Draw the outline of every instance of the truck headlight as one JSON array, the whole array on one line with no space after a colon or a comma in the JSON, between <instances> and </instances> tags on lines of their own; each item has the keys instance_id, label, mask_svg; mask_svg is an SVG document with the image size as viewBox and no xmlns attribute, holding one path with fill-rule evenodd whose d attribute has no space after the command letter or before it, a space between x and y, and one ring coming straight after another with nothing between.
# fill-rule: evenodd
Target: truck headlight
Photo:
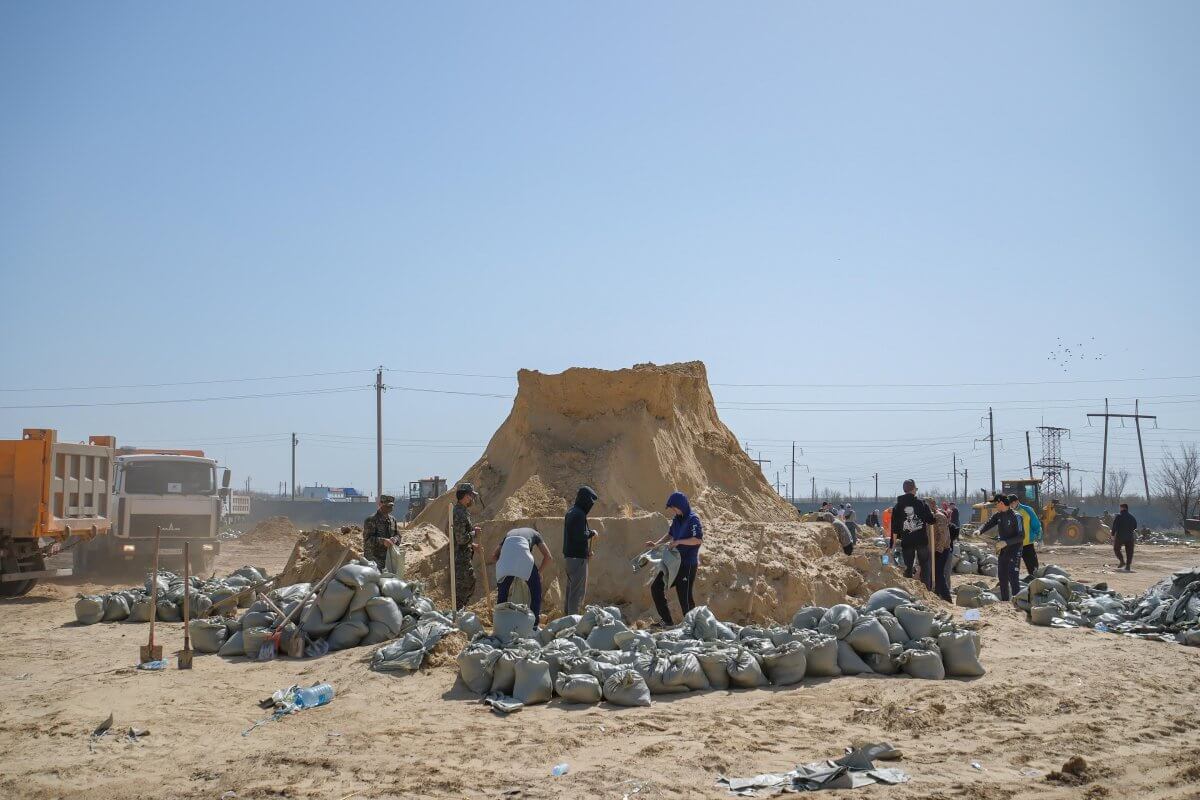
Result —
<instances>
[{"instance_id":1,"label":"truck headlight","mask_svg":"<svg viewBox=\"0 0 1200 800\"><path fill-rule=\"evenodd\" d=\"M132 544L123 544L122 547L122 551L126 553L131 553L135 552L136 547Z\"/></svg>"},{"instance_id":2,"label":"truck headlight","mask_svg":"<svg viewBox=\"0 0 1200 800\"><path fill-rule=\"evenodd\" d=\"M212 551L214 549L212 544L203 544L202 546L202 550L208 552Z\"/></svg>"}]
</instances>

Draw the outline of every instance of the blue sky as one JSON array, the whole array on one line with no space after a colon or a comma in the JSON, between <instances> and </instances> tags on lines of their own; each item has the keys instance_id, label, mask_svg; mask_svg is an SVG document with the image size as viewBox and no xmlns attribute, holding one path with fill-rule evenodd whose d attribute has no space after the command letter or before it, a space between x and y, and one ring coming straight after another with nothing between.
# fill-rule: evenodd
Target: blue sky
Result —
<instances>
[{"instance_id":1,"label":"blue sky","mask_svg":"<svg viewBox=\"0 0 1200 800\"><path fill-rule=\"evenodd\" d=\"M1089 484L1099 469L1099 438L1083 416L1109 398L1143 397L1162 428L1147 436L1152 471L1164 445L1200 438L1200 379L1144 380L1197 374L1200 173L1195 3L817 4L813 3L501 4L92 4L42 2L0 6L0 270L6 297L0 367L0 436L18 436L22 427L57 427L67 439L114 432L122 442L205 446L261 490L288 478L288 431L301 431L299 481L374 487L372 366L387 365L389 385L503 395L499 398L392 390L386 396L387 486L436 472L458 477L508 412L515 371L703 359L715 384L791 384L787 386L713 386L724 420L777 470L798 439L819 489L880 472L883 495L907 475L947 487L952 452L966 457L974 488L986 472L979 408L996 405L1000 473L1018 473L1024 461L1023 431L1044 423L1073 428L1067 454ZM309 374L304 378L130 389L38 390ZM320 389L342 392L171 404L95 405ZM1115 465L1136 469L1133 429L1116 429Z\"/></svg>"}]
</instances>

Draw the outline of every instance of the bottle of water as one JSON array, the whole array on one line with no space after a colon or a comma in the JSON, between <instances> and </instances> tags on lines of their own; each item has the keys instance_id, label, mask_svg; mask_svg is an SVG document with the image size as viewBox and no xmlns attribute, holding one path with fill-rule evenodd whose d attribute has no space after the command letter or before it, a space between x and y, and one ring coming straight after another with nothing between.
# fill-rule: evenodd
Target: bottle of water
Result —
<instances>
[{"instance_id":1,"label":"bottle of water","mask_svg":"<svg viewBox=\"0 0 1200 800\"><path fill-rule=\"evenodd\" d=\"M299 689L295 692L296 705L302 709L313 708L330 703L335 695L335 691L331 684L324 682L313 686Z\"/></svg>"},{"instance_id":2,"label":"bottle of water","mask_svg":"<svg viewBox=\"0 0 1200 800\"><path fill-rule=\"evenodd\" d=\"M569 767L568 763L559 763L552 768L552 775L556 777L560 777L568 773Z\"/></svg>"}]
</instances>

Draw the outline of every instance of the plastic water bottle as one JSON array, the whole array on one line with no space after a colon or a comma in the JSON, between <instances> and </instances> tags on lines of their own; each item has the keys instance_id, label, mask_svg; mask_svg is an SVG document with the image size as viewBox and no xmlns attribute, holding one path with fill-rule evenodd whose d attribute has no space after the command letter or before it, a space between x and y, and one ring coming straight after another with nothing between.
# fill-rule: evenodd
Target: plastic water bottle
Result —
<instances>
[{"instance_id":1,"label":"plastic water bottle","mask_svg":"<svg viewBox=\"0 0 1200 800\"><path fill-rule=\"evenodd\" d=\"M890 563L890 558L889 554L885 553L882 556L882 564L886 566Z\"/></svg>"},{"instance_id":2,"label":"plastic water bottle","mask_svg":"<svg viewBox=\"0 0 1200 800\"><path fill-rule=\"evenodd\" d=\"M567 774L570 765L564 762L556 765L552 768L552 775L555 777L560 777Z\"/></svg>"},{"instance_id":3,"label":"plastic water bottle","mask_svg":"<svg viewBox=\"0 0 1200 800\"><path fill-rule=\"evenodd\" d=\"M330 703L335 695L335 691L331 684L326 682L309 687L298 689L295 694L296 704L301 709L313 708Z\"/></svg>"}]
</instances>

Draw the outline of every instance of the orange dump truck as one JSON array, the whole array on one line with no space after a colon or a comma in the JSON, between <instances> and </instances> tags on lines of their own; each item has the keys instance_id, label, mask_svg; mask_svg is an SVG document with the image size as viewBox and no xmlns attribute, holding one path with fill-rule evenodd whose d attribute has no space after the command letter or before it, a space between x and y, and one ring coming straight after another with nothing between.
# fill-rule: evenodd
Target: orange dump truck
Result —
<instances>
[{"instance_id":1,"label":"orange dump truck","mask_svg":"<svg viewBox=\"0 0 1200 800\"><path fill-rule=\"evenodd\" d=\"M24 429L21 440L0 440L0 596L19 596L29 591L39 578L71 575L71 569L47 569L46 561L68 539L85 540L106 534L110 530L111 479L116 437L94 435L86 445L57 442L56 431L47 429Z\"/></svg>"}]
</instances>

